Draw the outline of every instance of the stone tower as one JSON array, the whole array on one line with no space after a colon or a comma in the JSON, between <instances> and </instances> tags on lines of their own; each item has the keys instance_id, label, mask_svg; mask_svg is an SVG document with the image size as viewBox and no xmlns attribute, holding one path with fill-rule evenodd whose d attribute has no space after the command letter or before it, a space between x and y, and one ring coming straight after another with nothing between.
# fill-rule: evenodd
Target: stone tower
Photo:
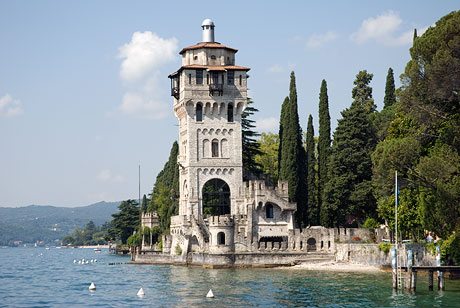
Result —
<instances>
[{"instance_id":1,"label":"stone tower","mask_svg":"<svg viewBox=\"0 0 460 308\"><path fill-rule=\"evenodd\" d=\"M189 221L194 218L201 219L203 214L220 215L230 214L232 215L247 214L244 201L242 154L242 138L241 115L247 105L247 72L249 68L235 65L236 49L228 47L214 41L214 23L209 18L202 22L202 34L203 42L184 48L179 52L182 57L182 66L168 77L171 79L171 94L174 98L174 112L179 122L179 152L178 163L180 170L180 192L179 215Z\"/></svg>"}]
</instances>

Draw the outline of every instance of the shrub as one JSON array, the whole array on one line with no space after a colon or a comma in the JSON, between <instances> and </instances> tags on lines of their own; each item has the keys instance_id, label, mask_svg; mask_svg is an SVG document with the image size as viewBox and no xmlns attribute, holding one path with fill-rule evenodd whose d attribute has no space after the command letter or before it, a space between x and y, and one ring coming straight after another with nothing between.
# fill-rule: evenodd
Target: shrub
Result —
<instances>
[{"instance_id":1,"label":"shrub","mask_svg":"<svg viewBox=\"0 0 460 308\"><path fill-rule=\"evenodd\" d=\"M448 265L453 264L459 265L460 263L460 234L456 232L452 234L445 240L440 245L439 244L437 245L441 247L441 254L442 260L444 260Z\"/></svg>"},{"instance_id":2,"label":"shrub","mask_svg":"<svg viewBox=\"0 0 460 308\"><path fill-rule=\"evenodd\" d=\"M175 251L176 255L180 255L182 254L182 250L179 244L177 244L175 248Z\"/></svg>"},{"instance_id":3,"label":"shrub","mask_svg":"<svg viewBox=\"0 0 460 308\"><path fill-rule=\"evenodd\" d=\"M384 252L387 255L391 248L391 243L383 242L381 243L379 243L377 247L378 247L379 250Z\"/></svg>"},{"instance_id":4,"label":"shrub","mask_svg":"<svg viewBox=\"0 0 460 308\"><path fill-rule=\"evenodd\" d=\"M362 224L362 228L367 228L374 229L379 228L380 225L379 224L374 218L367 218L363 225Z\"/></svg>"},{"instance_id":5,"label":"shrub","mask_svg":"<svg viewBox=\"0 0 460 308\"><path fill-rule=\"evenodd\" d=\"M359 237L353 237L353 241L359 241L362 239Z\"/></svg>"}]
</instances>

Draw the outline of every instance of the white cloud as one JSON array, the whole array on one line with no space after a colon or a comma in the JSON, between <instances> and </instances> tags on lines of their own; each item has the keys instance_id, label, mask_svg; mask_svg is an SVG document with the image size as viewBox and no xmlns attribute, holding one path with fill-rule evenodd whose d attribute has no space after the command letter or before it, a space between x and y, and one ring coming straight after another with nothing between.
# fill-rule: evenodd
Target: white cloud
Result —
<instances>
[{"instance_id":1,"label":"white cloud","mask_svg":"<svg viewBox=\"0 0 460 308\"><path fill-rule=\"evenodd\" d=\"M268 68L267 71L270 72L276 73L281 72L285 71L284 70L284 69L281 65L277 64L274 64L274 65Z\"/></svg>"},{"instance_id":2,"label":"white cloud","mask_svg":"<svg viewBox=\"0 0 460 308\"><path fill-rule=\"evenodd\" d=\"M323 34L318 34L314 33L314 34L310 36L306 44L306 49L311 49L319 47L330 41L335 40L338 36L338 34L334 31L329 31Z\"/></svg>"},{"instance_id":3,"label":"white cloud","mask_svg":"<svg viewBox=\"0 0 460 308\"><path fill-rule=\"evenodd\" d=\"M118 108L121 113L125 115L132 116L142 119L160 119L165 118L168 114L168 106L161 102L148 98L147 95L129 92L123 96L122 104Z\"/></svg>"},{"instance_id":4,"label":"white cloud","mask_svg":"<svg viewBox=\"0 0 460 308\"><path fill-rule=\"evenodd\" d=\"M115 175L108 169L103 169L105 170L101 170L97 176L97 180L98 179L103 182L118 182L118 183L123 181L123 177L120 175Z\"/></svg>"},{"instance_id":5,"label":"white cloud","mask_svg":"<svg viewBox=\"0 0 460 308\"><path fill-rule=\"evenodd\" d=\"M352 40L360 44L370 41L374 41L380 44L390 46L400 46L409 45L412 43L413 35L413 29L408 30L400 34L400 29L403 24L403 21L398 13L390 10L374 18L372 17L364 20L357 32L353 33L351 36ZM429 27L425 27L417 32L420 36Z\"/></svg>"},{"instance_id":6,"label":"white cloud","mask_svg":"<svg viewBox=\"0 0 460 308\"><path fill-rule=\"evenodd\" d=\"M17 99L15 99L9 94L7 94L0 98L0 118L1 116L8 117L12 117L22 115L24 111L23 110L21 101Z\"/></svg>"},{"instance_id":7,"label":"white cloud","mask_svg":"<svg viewBox=\"0 0 460 308\"><path fill-rule=\"evenodd\" d=\"M176 38L166 39L160 37L154 33L148 31L144 32L137 32L133 33L131 41L119 48L118 58L124 59L121 65L120 75L123 80L128 81L135 81L165 64L175 59L178 47L178 42Z\"/></svg>"},{"instance_id":8,"label":"white cloud","mask_svg":"<svg viewBox=\"0 0 460 308\"><path fill-rule=\"evenodd\" d=\"M279 121L278 119L273 117L270 117L268 118L256 120L256 130L259 132L268 132L277 133L279 129Z\"/></svg>"}]
</instances>

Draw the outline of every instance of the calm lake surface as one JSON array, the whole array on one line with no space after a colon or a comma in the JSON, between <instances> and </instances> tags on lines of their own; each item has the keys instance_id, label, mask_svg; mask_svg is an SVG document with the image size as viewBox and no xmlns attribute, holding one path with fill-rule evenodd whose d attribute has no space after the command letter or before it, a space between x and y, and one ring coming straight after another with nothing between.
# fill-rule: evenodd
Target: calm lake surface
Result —
<instances>
[{"instance_id":1,"label":"calm lake surface","mask_svg":"<svg viewBox=\"0 0 460 308\"><path fill-rule=\"evenodd\" d=\"M460 307L460 281L445 280L447 291L427 292L427 276L419 274L418 291L413 295L403 292L393 292L391 285L391 273L359 273L325 272L287 269L204 269L196 267L152 266L124 264L129 261L129 257L108 255L106 248L99 254L90 249L2 248L0 252L0 307L183 307L356 307ZM97 258L97 262L83 265L72 262L83 258L89 260ZM210 300L205 297L211 287L216 297ZM142 286L146 295L140 299L136 294ZM94 291L87 290L92 281L98 288ZM108 263L123 263L114 265Z\"/></svg>"}]
</instances>

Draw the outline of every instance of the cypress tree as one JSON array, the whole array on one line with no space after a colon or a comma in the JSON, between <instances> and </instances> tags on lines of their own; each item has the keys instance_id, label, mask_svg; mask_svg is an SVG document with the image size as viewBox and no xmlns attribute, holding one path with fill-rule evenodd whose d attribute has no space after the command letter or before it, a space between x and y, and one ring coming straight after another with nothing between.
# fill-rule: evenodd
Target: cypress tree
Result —
<instances>
[{"instance_id":1,"label":"cypress tree","mask_svg":"<svg viewBox=\"0 0 460 308\"><path fill-rule=\"evenodd\" d=\"M282 180L287 180L289 184L289 199L293 202L297 202L297 206L296 219L298 224L305 225L307 219L306 180L306 174L305 151L302 144L302 133L299 122L295 76L294 72L291 72L290 83L290 92L288 104L286 106L284 114L281 115L282 133L282 144L280 166L280 173L279 178Z\"/></svg>"},{"instance_id":2,"label":"cypress tree","mask_svg":"<svg viewBox=\"0 0 460 308\"><path fill-rule=\"evenodd\" d=\"M145 194L143 195L142 204L141 211L142 213L146 213L148 208L148 200Z\"/></svg>"},{"instance_id":3,"label":"cypress tree","mask_svg":"<svg viewBox=\"0 0 460 308\"><path fill-rule=\"evenodd\" d=\"M357 75L352 93L353 101L350 107L342 112L342 118L338 122L331 151L328 168L328 176L329 180L325 187L323 205L321 213L321 223L327 227L355 225L363 222L368 217L376 217L376 201L373 195L371 153L375 149L376 139L372 121L372 117L375 110L375 105L372 98L372 89L369 85L373 75L361 70Z\"/></svg>"},{"instance_id":4,"label":"cypress tree","mask_svg":"<svg viewBox=\"0 0 460 308\"><path fill-rule=\"evenodd\" d=\"M280 175L281 164L282 156L283 133L283 132L285 124L286 121L285 121L288 110L289 100L289 95L288 97L287 95L282 104L280 115L279 134L278 133L279 138L278 159L278 175ZM278 178L281 179L281 177Z\"/></svg>"},{"instance_id":5,"label":"cypress tree","mask_svg":"<svg viewBox=\"0 0 460 308\"><path fill-rule=\"evenodd\" d=\"M157 211L159 216L159 221L161 232L165 231L169 228L170 222L170 217L178 214L179 190L179 168L177 165L177 158L179 151L178 143L175 141L171 149L168 161L165 164L163 169L158 174L153 188L152 195L148 209L148 211Z\"/></svg>"},{"instance_id":6,"label":"cypress tree","mask_svg":"<svg viewBox=\"0 0 460 308\"><path fill-rule=\"evenodd\" d=\"M313 124L313 119L311 115L309 115L306 134L306 151L307 183L307 207L309 211L308 214L308 219L306 223L308 223L311 225L318 225L318 215L317 197L316 176L316 172L315 167L316 163L315 150L314 131Z\"/></svg>"},{"instance_id":7,"label":"cypress tree","mask_svg":"<svg viewBox=\"0 0 460 308\"><path fill-rule=\"evenodd\" d=\"M246 172L257 176L262 173L262 167L257 161L256 163L255 156L263 154L260 150L260 144L255 138L261 135L254 130L255 126L255 121L249 118L256 112L259 110L252 106L253 102L251 99L248 99L246 108L242 114L241 118L242 132L242 151L243 167Z\"/></svg>"},{"instance_id":8,"label":"cypress tree","mask_svg":"<svg viewBox=\"0 0 460 308\"><path fill-rule=\"evenodd\" d=\"M327 166L330 153L331 141L331 137L330 118L328 100L327 87L327 83L323 78L321 85L319 97L319 126L318 149L318 192L317 203L318 205L316 221L319 223L320 219L320 215L323 197L322 196L324 189L327 182L327 177L328 171Z\"/></svg>"},{"instance_id":9,"label":"cypress tree","mask_svg":"<svg viewBox=\"0 0 460 308\"><path fill-rule=\"evenodd\" d=\"M388 70L388 74L387 74L385 90L384 105L384 109L391 106L396 102L395 91L395 84L394 80L393 71L391 67Z\"/></svg>"}]
</instances>

